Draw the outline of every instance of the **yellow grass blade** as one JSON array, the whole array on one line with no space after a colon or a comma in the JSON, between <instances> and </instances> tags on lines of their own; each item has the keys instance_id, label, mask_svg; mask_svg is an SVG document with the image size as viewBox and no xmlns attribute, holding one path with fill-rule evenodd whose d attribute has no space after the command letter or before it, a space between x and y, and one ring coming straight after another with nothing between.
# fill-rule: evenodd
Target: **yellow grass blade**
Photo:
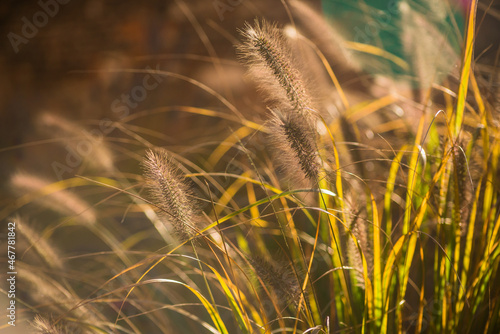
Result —
<instances>
[{"instance_id":1,"label":"yellow grass blade","mask_svg":"<svg viewBox=\"0 0 500 334\"><path fill-rule=\"evenodd\" d=\"M402 70L408 71L409 67L408 63L399 57L380 48L375 46L361 43L352 41L346 41L346 45L349 49L377 56L379 56L388 60L399 66Z\"/></svg>"},{"instance_id":2,"label":"yellow grass blade","mask_svg":"<svg viewBox=\"0 0 500 334\"><path fill-rule=\"evenodd\" d=\"M462 125L465 103L467 95L473 50L474 34L476 15L477 0L471 0L470 7L468 15L468 19L464 49L463 61L458 94L456 111L453 129L453 135L455 139L458 135Z\"/></svg>"}]
</instances>

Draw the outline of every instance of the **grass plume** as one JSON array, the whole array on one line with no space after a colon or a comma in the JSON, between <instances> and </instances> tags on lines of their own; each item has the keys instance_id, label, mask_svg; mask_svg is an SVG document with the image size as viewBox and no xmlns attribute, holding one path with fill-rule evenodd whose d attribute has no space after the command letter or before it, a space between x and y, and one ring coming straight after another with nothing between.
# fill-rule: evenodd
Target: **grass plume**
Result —
<instances>
[{"instance_id":1,"label":"grass plume","mask_svg":"<svg viewBox=\"0 0 500 334\"><path fill-rule=\"evenodd\" d=\"M18 172L11 177L10 184L12 188L17 194L22 195L41 193L34 198L34 202L38 203L42 206L60 214L64 216L68 216L75 217L75 219L84 224L94 224L96 221L96 214L94 208L74 193L45 179L28 173Z\"/></svg>"},{"instance_id":2,"label":"grass plume","mask_svg":"<svg viewBox=\"0 0 500 334\"><path fill-rule=\"evenodd\" d=\"M81 327L74 323L68 322L61 323L61 321L56 323L53 319L50 320L46 317L40 316L42 315L37 315L31 323L31 326L34 331L33 334L86 334L97 333L97 331L94 331Z\"/></svg>"},{"instance_id":3,"label":"grass plume","mask_svg":"<svg viewBox=\"0 0 500 334\"><path fill-rule=\"evenodd\" d=\"M320 165L316 140L317 134L313 129L313 123L311 119L299 114L289 113L291 112L283 113L277 110L273 110L270 125L270 136L272 148L276 151L275 154L282 168L290 180L300 181L306 179L313 182L317 180L320 169Z\"/></svg>"},{"instance_id":4,"label":"grass plume","mask_svg":"<svg viewBox=\"0 0 500 334\"><path fill-rule=\"evenodd\" d=\"M32 324L33 329L35 334L67 334L67 329L66 329L59 325L55 325L51 323L48 319L43 317L39 315L37 315L33 321Z\"/></svg>"},{"instance_id":5,"label":"grass plume","mask_svg":"<svg viewBox=\"0 0 500 334\"><path fill-rule=\"evenodd\" d=\"M75 155L79 156L92 168L103 171L113 171L114 165L113 154L104 141L104 137L100 130L97 129L89 130L78 124L53 113L44 112L37 118L37 124L40 131L45 134L53 138L57 138L61 139L61 143L67 150Z\"/></svg>"},{"instance_id":6,"label":"grass plume","mask_svg":"<svg viewBox=\"0 0 500 334\"><path fill-rule=\"evenodd\" d=\"M268 260L261 256L253 256L250 262L256 274L262 281L267 286L271 287L279 304L279 305L288 306L289 304L296 305L298 304L301 294L301 287L293 270L290 265L278 263L277 261Z\"/></svg>"},{"instance_id":7,"label":"grass plume","mask_svg":"<svg viewBox=\"0 0 500 334\"><path fill-rule=\"evenodd\" d=\"M59 252L56 249L52 243L41 235L36 231L23 219L16 217L12 220L17 222L17 228L19 232L28 243L28 246L33 248L39 255L49 266L51 268L55 270L63 270L64 263Z\"/></svg>"},{"instance_id":8,"label":"grass plume","mask_svg":"<svg viewBox=\"0 0 500 334\"><path fill-rule=\"evenodd\" d=\"M182 178L183 177L179 170L168 156L166 151L158 149L156 150L148 150L142 163L144 173L143 174L152 202L159 207L161 217L172 225L177 236L183 241L188 239L196 234L197 217L198 213L191 198L190 188Z\"/></svg>"},{"instance_id":9,"label":"grass plume","mask_svg":"<svg viewBox=\"0 0 500 334\"><path fill-rule=\"evenodd\" d=\"M281 29L276 26L265 21L260 22L256 20L253 26L247 23L244 29L241 33L245 41L238 49L243 60L247 62L250 75L259 83L259 87L264 91L270 101L282 107L288 106L288 108L299 112L308 112L312 107L312 101L306 89L301 75L294 65L291 57L291 53L290 49L287 45L286 39Z\"/></svg>"}]
</instances>

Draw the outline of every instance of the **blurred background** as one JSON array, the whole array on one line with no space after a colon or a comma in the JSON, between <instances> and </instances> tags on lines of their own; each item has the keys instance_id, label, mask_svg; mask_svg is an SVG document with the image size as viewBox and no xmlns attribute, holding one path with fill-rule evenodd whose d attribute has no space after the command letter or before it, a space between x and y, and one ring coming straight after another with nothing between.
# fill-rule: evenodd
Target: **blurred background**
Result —
<instances>
[{"instance_id":1,"label":"blurred background","mask_svg":"<svg viewBox=\"0 0 500 334\"><path fill-rule=\"evenodd\" d=\"M130 102L129 114L165 106L188 105L218 110L223 107L222 103L186 79L191 78L221 93L236 106L250 105L251 96L242 93L244 69L237 63L234 45L240 36L237 30L257 16L266 16L282 22L287 14L278 1L270 5L264 1L243 1L236 5L228 5L226 1L147 1L143 2L87 0L83 1L68 1L66 5L53 1L5 1L0 5L1 27L0 80L1 149L11 148L0 153L2 161L1 173L2 179L13 172L12 168L30 169L34 167L40 173L51 173L50 161L65 154L65 150L54 144L41 144L16 150L17 145L48 138L37 126L37 115L46 112L63 116L85 126L96 127L95 122L107 118L117 122L124 114L119 110L112 108L112 103L124 94L130 95L133 87L143 84L145 73L136 73L150 68L181 74L185 79L164 77L156 87L154 79L148 84L156 88L147 91L145 99L138 95L140 101ZM162 132L168 140L162 145L178 143L189 144L189 140L200 141L203 135L209 136L221 132L216 123L208 124L211 120L206 118L192 117L174 110L157 118L146 120L143 125ZM38 19L40 26L33 35L26 26L26 18L29 22ZM53 16L36 14L41 11L46 12L40 3L52 4ZM224 73L219 71L218 61L224 64ZM92 119L95 124L87 124Z\"/></svg>"},{"instance_id":2,"label":"blurred background","mask_svg":"<svg viewBox=\"0 0 500 334\"><path fill-rule=\"evenodd\" d=\"M238 63L234 45L239 39L238 29L256 17L264 17L271 21L288 23L289 19L281 1L236 1L154 0L142 2L89 0L75 1L3 1L0 5L1 26L0 65L0 134L0 177L7 178L16 168L53 177L54 173L51 163L68 154L63 146L44 141L54 137L50 129L40 129L39 115L47 112L65 117L89 128L96 128L103 119L118 121L124 116L124 94L130 96L132 88L142 85L148 69L158 69L181 75L176 77L163 77L153 90L146 90L147 97L140 96L140 101L129 101L127 115L162 107L184 105L227 111L223 103L200 87L204 85L219 93L250 119L261 112L264 106L255 103L255 90L244 83L244 68ZM375 31L371 24L380 21L396 1L379 1L370 5L357 1L341 2L331 0L307 2L315 9L324 11L338 29L351 41L370 43L380 37L395 36L398 27L391 26ZM153 144L177 146L179 152L196 143L212 140L230 132L228 125L211 118L193 116L173 109L169 112L138 119L133 124L158 131L164 135ZM478 61L476 68L483 76L483 83L498 87L498 71L494 70L498 61L500 28L500 2L481 0L478 7L479 16L475 55ZM445 20L454 20L458 28L463 27L466 1L461 1ZM403 42L386 38L381 46L403 58L400 48ZM431 2L414 1L416 7L422 6L430 13L434 13ZM352 72L346 71L344 76L340 76L341 82L353 81ZM381 34L371 39L365 35L376 32ZM460 41L454 40L450 44L457 49ZM114 129L112 136L121 136ZM370 68L365 68L367 72L373 74Z\"/></svg>"}]
</instances>

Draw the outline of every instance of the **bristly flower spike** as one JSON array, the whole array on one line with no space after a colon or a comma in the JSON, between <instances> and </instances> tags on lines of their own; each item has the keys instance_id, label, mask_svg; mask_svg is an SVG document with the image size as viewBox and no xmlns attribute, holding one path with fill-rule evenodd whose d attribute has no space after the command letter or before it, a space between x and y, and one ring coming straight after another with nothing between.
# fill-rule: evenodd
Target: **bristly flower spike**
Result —
<instances>
[{"instance_id":1,"label":"bristly flower spike","mask_svg":"<svg viewBox=\"0 0 500 334\"><path fill-rule=\"evenodd\" d=\"M193 204L190 189L183 179L179 170L174 164L165 151L159 150L148 150L143 161L144 178L151 197L151 201L161 209L160 217L172 225L176 234L181 241L187 240L193 237L197 233L196 224L198 213Z\"/></svg>"},{"instance_id":2,"label":"bristly flower spike","mask_svg":"<svg viewBox=\"0 0 500 334\"><path fill-rule=\"evenodd\" d=\"M267 92L270 100L277 100L281 102L285 102L294 110L298 112L308 112L311 108L311 100L306 91L303 81L299 72L294 67L290 57L291 53L290 48L286 45L286 41L281 29L264 21L260 22L256 20L253 27L247 23L242 33L245 40L244 44L238 47L243 59L249 62L249 72L260 84L261 88Z\"/></svg>"},{"instance_id":3,"label":"bristly flower spike","mask_svg":"<svg viewBox=\"0 0 500 334\"><path fill-rule=\"evenodd\" d=\"M285 171L289 178L297 181L301 179L307 179L315 183L318 179L320 168L320 159L318 153L316 140L317 136L312 119L299 114L289 113L282 113L273 109L272 114L271 129L270 134L273 145L277 150L277 155L280 165Z\"/></svg>"}]
</instances>

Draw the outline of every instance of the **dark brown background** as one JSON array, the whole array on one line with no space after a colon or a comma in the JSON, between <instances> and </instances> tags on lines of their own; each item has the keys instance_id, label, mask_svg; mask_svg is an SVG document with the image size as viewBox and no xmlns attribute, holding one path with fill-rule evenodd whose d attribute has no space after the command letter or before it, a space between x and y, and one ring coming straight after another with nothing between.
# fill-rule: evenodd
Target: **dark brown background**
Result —
<instances>
[{"instance_id":1,"label":"dark brown background","mask_svg":"<svg viewBox=\"0 0 500 334\"><path fill-rule=\"evenodd\" d=\"M252 117L255 95L249 94L242 80L242 68L236 65L226 67L222 78L212 62L189 59L187 55L212 55L232 61L236 60L234 44L239 38L237 30L257 16L263 16L275 21L286 22L286 13L280 1L244 1L223 13L222 21L214 6L215 1L194 1L154 0L141 2L131 1L75 0L59 7L58 13L26 44L21 44L16 54L6 36L10 32L21 34L22 18L26 17L31 21L34 14L41 9L37 1L3 1L0 5L0 74L0 145L1 177L5 179L15 168L28 169L35 167L39 171L50 174L50 158L48 163L41 158L55 149L53 145L39 145L25 149L13 149L13 146L42 139L33 123L40 111L49 111L86 124L83 120L99 120L106 117L113 118L110 108L112 101L141 82L143 75L128 73L120 70L142 69L159 65L162 70L178 73L200 81L223 94L244 112ZM147 98L132 112L170 105L187 105L211 108L215 110L224 109L220 102L193 85L177 79L166 78L159 88L149 93ZM188 144L225 131L227 126L209 122L206 118L190 117L183 113L174 112L151 120L144 124L164 133L172 140L166 144ZM481 70L487 79L494 78L493 69L498 52L500 5L497 0L481 25L476 56L487 50L480 58ZM191 13L208 39L204 42L188 18ZM478 10L478 18L481 19L489 2L485 0ZM311 1L318 8L319 1ZM225 4L235 2L220 0ZM182 10L182 3L188 11Z\"/></svg>"}]
</instances>

